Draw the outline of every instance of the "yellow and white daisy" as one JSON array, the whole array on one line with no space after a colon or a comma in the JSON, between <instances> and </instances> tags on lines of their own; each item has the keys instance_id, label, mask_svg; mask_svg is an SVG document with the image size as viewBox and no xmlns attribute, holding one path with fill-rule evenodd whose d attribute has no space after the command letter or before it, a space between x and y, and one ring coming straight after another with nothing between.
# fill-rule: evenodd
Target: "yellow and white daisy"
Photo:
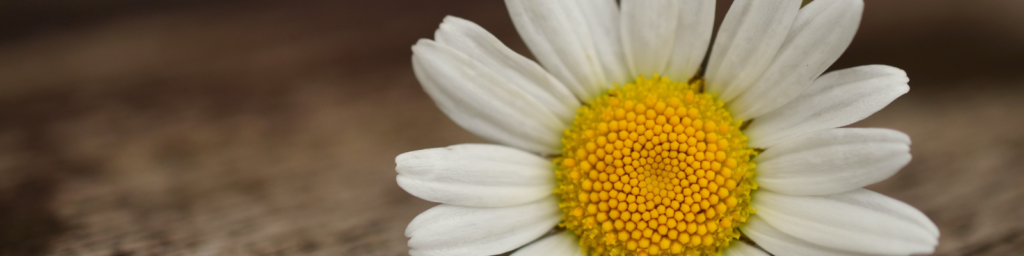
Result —
<instances>
[{"instance_id":1,"label":"yellow and white daisy","mask_svg":"<svg viewBox=\"0 0 1024 256\"><path fill-rule=\"evenodd\" d=\"M413 48L413 70L426 92L446 115L468 131L501 145L467 144L408 152L397 157L397 183L410 194L440 204L415 217L406 230L412 255L493 255L516 250L513 255L825 255L906 255L933 252L939 231L923 213L906 204L861 187L889 178L911 160L908 135L890 129L838 128L866 118L909 90L907 74L898 68L880 65L861 66L822 74L849 45L861 20L862 0L818 0L801 7L801 0L736 0L729 10L712 46L711 41L715 2L711 0L676 1L608 0L506 0L507 7L517 30L540 64L512 51L479 25L452 16L444 19L432 40L422 38Z\"/></svg>"}]
</instances>

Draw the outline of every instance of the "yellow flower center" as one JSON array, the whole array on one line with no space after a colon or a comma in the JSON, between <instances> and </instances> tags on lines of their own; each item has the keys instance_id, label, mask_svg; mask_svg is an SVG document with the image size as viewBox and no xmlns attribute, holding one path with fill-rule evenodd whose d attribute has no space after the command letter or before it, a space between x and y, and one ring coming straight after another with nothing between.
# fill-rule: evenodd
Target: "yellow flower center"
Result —
<instances>
[{"instance_id":1,"label":"yellow flower center","mask_svg":"<svg viewBox=\"0 0 1024 256\"><path fill-rule=\"evenodd\" d=\"M691 84L674 82L655 74L653 79L638 78L635 82L609 90L606 94L579 109L573 125L565 131L563 154L555 160L559 188L554 192L561 198L560 207L565 214L560 225L580 236L580 242L589 255L717 255L734 240L740 237L739 224L745 222L753 210L749 206L750 192L758 187L752 180L754 164L750 160L757 152L747 147L747 138L740 130L741 121L733 119L720 100L709 94L700 92L703 82L700 78Z\"/></svg>"}]
</instances>

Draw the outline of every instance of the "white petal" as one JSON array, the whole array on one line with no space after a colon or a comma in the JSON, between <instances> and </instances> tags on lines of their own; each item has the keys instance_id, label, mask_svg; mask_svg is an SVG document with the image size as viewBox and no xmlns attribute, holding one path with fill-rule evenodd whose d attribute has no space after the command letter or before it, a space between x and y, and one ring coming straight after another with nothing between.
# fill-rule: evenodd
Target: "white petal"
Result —
<instances>
[{"instance_id":1,"label":"white petal","mask_svg":"<svg viewBox=\"0 0 1024 256\"><path fill-rule=\"evenodd\" d=\"M609 83L616 83L623 84L632 80L627 68L625 58L621 44L619 30L619 19L620 11L617 4L614 0L575 0L576 2L572 8L580 8L580 12L584 19L591 36L597 56L604 72L605 78ZM599 88L597 89L604 90L609 88ZM599 93L604 93L604 91L599 91Z\"/></svg>"},{"instance_id":2,"label":"white petal","mask_svg":"<svg viewBox=\"0 0 1024 256\"><path fill-rule=\"evenodd\" d=\"M733 241L732 243L723 253L724 256L769 256L769 254L762 250L756 247L741 241Z\"/></svg>"},{"instance_id":3,"label":"white petal","mask_svg":"<svg viewBox=\"0 0 1024 256\"><path fill-rule=\"evenodd\" d=\"M510 256L584 256L581 246L579 244L579 238L568 231L560 232L532 243L518 250Z\"/></svg>"},{"instance_id":4,"label":"white petal","mask_svg":"<svg viewBox=\"0 0 1024 256\"><path fill-rule=\"evenodd\" d=\"M792 29L769 67L759 79L736 99L731 106L734 116L743 120L754 118L769 112L787 103L798 95L831 65L844 52L851 42L858 27L863 9L863 0L818 0L810 3L800 10Z\"/></svg>"},{"instance_id":5,"label":"white petal","mask_svg":"<svg viewBox=\"0 0 1024 256\"><path fill-rule=\"evenodd\" d=\"M804 255L827 256L866 256L867 254L846 251L820 246L800 239L787 234L770 225L755 213L741 228L743 233L760 246L773 255Z\"/></svg>"},{"instance_id":6,"label":"white petal","mask_svg":"<svg viewBox=\"0 0 1024 256\"><path fill-rule=\"evenodd\" d=\"M678 23L675 34L674 44L667 69L662 74L676 81L687 81L695 75L699 69L707 52L713 30L716 2L712 0L679 1L680 12L678 16Z\"/></svg>"},{"instance_id":7,"label":"white petal","mask_svg":"<svg viewBox=\"0 0 1024 256\"><path fill-rule=\"evenodd\" d=\"M538 153L558 153L561 146L560 137L566 126L557 116L536 100L492 71L484 67L478 62L451 48L423 38L413 48L413 64L414 72L426 91L443 112L459 125L471 132L486 139Z\"/></svg>"},{"instance_id":8,"label":"white petal","mask_svg":"<svg viewBox=\"0 0 1024 256\"><path fill-rule=\"evenodd\" d=\"M665 69L671 56L676 36L678 22L672 22L677 20L681 9L679 1L673 0L658 0L654 1L640 0L624 0L621 5L621 21L620 32L622 36L622 44L629 68L633 76L645 75L649 76L654 73L662 73Z\"/></svg>"},{"instance_id":9,"label":"white petal","mask_svg":"<svg viewBox=\"0 0 1024 256\"><path fill-rule=\"evenodd\" d=\"M801 0L735 0L722 23L714 43L710 56L705 76L708 91L719 96L724 102L730 102L738 96L749 87L764 73L784 42L797 15L801 4Z\"/></svg>"},{"instance_id":10,"label":"white petal","mask_svg":"<svg viewBox=\"0 0 1024 256\"><path fill-rule=\"evenodd\" d=\"M510 251L532 241L552 229L562 217L555 198L552 196L535 202L518 206L499 208L478 208L448 205L436 206L418 215L409 225L406 230L406 235L409 239L410 254L415 256L450 255L493 255Z\"/></svg>"},{"instance_id":11,"label":"white petal","mask_svg":"<svg viewBox=\"0 0 1024 256\"><path fill-rule=\"evenodd\" d=\"M886 106L895 99L909 91L908 78L904 71L894 67L882 65L866 65L827 73L818 78L799 96L785 105L756 119L744 132L750 139L750 146L754 147L767 148L788 138L805 133L848 125L866 118Z\"/></svg>"},{"instance_id":12,"label":"white petal","mask_svg":"<svg viewBox=\"0 0 1024 256\"><path fill-rule=\"evenodd\" d=\"M618 13L614 0L604 0L548 1L544 0L506 0L506 4L516 29L533 54L544 67L567 86L581 99L587 101L602 93L616 83L623 83L628 79L618 35Z\"/></svg>"},{"instance_id":13,"label":"white petal","mask_svg":"<svg viewBox=\"0 0 1024 256\"><path fill-rule=\"evenodd\" d=\"M761 188L789 195L824 195L844 192L863 187L891 177L911 160L910 147L910 137L896 130L869 128L836 128L809 133L795 137L769 148L757 157L759 173L756 180Z\"/></svg>"},{"instance_id":14,"label":"white petal","mask_svg":"<svg viewBox=\"0 0 1024 256\"><path fill-rule=\"evenodd\" d=\"M868 254L901 255L932 253L937 243L938 229L923 213L904 203L880 194L862 189L858 189L849 192L825 196L790 196L764 191L759 191L753 203L758 215L773 227L789 235L820 246L841 250Z\"/></svg>"},{"instance_id":15,"label":"white petal","mask_svg":"<svg viewBox=\"0 0 1024 256\"><path fill-rule=\"evenodd\" d=\"M520 150L502 146L481 144L464 144L441 148L426 149L404 153L396 157L397 184L411 194L429 201L453 205L477 207L507 207L532 202L552 194L556 186L551 162L543 158Z\"/></svg>"},{"instance_id":16,"label":"white petal","mask_svg":"<svg viewBox=\"0 0 1024 256\"><path fill-rule=\"evenodd\" d=\"M566 123L571 123L576 111L581 105L572 93L558 80L548 73L539 65L523 56L516 53L503 44L494 36L478 25L467 20L451 16L447 16L435 34L435 39L438 43L452 48L466 55L470 58L480 63L482 67L489 69L536 100Z\"/></svg>"}]
</instances>

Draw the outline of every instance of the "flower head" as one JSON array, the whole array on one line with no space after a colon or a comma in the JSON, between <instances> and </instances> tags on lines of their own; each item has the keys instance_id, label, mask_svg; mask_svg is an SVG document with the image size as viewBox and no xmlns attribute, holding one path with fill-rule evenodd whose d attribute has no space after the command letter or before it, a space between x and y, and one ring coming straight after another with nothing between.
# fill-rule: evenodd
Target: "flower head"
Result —
<instances>
[{"instance_id":1,"label":"flower head","mask_svg":"<svg viewBox=\"0 0 1024 256\"><path fill-rule=\"evenodd\" d=\"M909 90L906 74L900 69L879 65L861 66L822 74L850 44L864 8L861 0L817 0L801 8L799 0L734 1L712 45L713 1L621 1L571 1L507 0L507 6L517 29L540 64L518 55L477 24L454 17L445 18L433 40L421 39L413 48L413 66L418 79L443 112L463 128L501 145L467 144L408 152L397 157L398 184L411 194L441 204L419 215L407 228L412 255L491 255L518 249L513 255L761 255L772 254L902 255L932 252L939 233L932 221L911 206L862 188L891 176L910 161L909 138L896 130L842 127L869 116Z\"/></svg>"}]
</instances>

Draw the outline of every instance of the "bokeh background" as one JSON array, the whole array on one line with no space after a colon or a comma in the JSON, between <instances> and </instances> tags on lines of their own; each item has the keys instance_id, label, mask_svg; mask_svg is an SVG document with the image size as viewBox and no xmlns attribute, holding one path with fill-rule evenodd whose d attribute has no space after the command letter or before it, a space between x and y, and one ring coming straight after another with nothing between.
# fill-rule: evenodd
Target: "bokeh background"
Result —
<instances>
[{"instance_id":1,"label":"bokeh background","mask_svg":"<svg viewBox=\"0 0 1024 256\"><path fill-rule=\"evenodd\" d=\"M407 255L403 229L416 214L434 205L408 195L394 183L394 156L410 150L481 141L447 119L420 88L410 68L411 45L419 38L430 38L444 15L455 15L480 23L516 51L529 55L514 29L501 1L448 0L428 1L392 1L67 0L61 1L0 1L0 255ZM880 63L904 68L910 75L911 91L887 108L854 126L898 128L913 137L913 162L893 177L870 188L918 207L940 226L941 236L935 255L1024 255L1024 65L1024 1L982 0L868 0L858 36L833 69ZM730 1L719 1L719 22Z\"/></svg>"}]
</instances>

